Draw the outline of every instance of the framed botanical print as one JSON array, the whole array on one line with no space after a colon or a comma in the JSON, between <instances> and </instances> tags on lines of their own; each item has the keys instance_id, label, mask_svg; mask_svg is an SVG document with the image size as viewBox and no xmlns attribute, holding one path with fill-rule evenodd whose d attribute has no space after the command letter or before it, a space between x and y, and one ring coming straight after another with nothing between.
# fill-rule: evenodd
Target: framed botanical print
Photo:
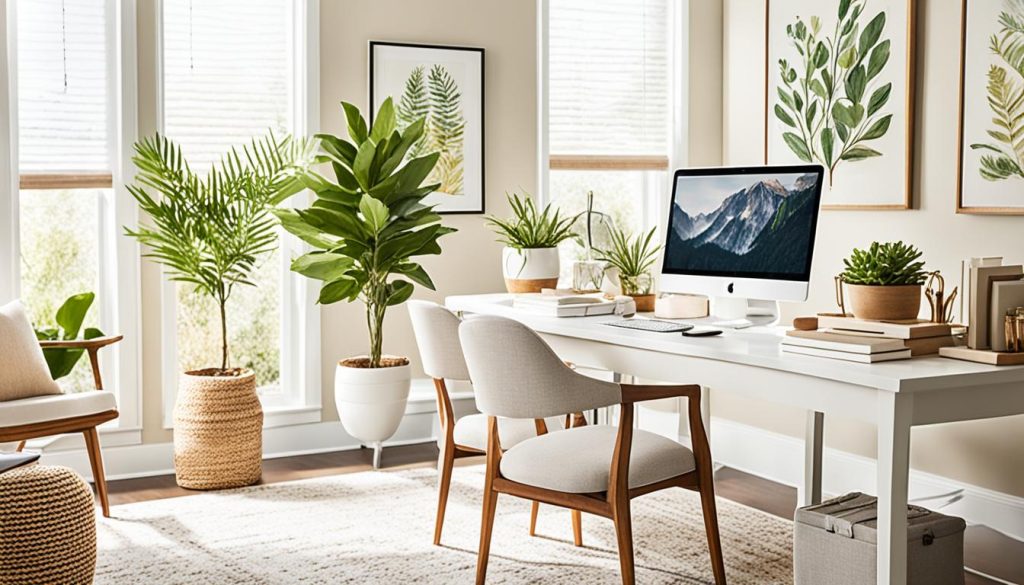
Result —
<instances>
[{"instance_id":1,"label":"framed botanical print","mask_svg":"<svg viewBox=\"0 0 1024 585\"><path fill-rule=\"evenodd\" d=\"M915 0L767 0L766 35L765 162L775 164L815 163L824 166L826 183L822 198L822 209L910 209L912 202L912 161L914 84Z\"/></svg>"},{"instance_id":2,"label":"framed botanical print","mask_svg":"<svg viewBox=\"0 0 1024 585\"><path fill-rule=\"evenodd\" d=\"M426 118L425 132L421 140L410 149L408 156L414 157L433 152L439 152L438 162L426 182L439 184L439 189L424 200L427 205L436 205L438 213L484 213L484 48L472 48L369 41L369 80L371 111L375 112L388 97L393 97L399 129L422 117Z\"/></svg>"},{"instance_id":3,"label":"framed botanical print","mask_svg":"<svg viewBox=\"0 0 1024 585\"><path fill-rule=\"evenodd\" d=\"M1004 214L1024 214L1024 0L963 0L961 50L960 123L957 213Z\"/></svg>"}]
</instances>

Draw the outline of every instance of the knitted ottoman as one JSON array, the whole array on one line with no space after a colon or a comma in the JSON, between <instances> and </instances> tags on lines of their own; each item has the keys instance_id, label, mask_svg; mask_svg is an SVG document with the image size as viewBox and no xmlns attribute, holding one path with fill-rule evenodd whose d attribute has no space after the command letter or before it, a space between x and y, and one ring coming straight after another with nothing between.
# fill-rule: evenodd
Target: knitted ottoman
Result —
<instances>
[{"instance_id":1,"label":"knitted ottoman","mask_svg":"<svg viewBox=\"0 0 1024 585\"><path fill-rule=\"evenodd\" d=\"M96 531L93 494L86 482L72 470L62 467L31 465L0 474L0 585L77 584L92 584L96 561Z\"/></svg>"}]
</instances>

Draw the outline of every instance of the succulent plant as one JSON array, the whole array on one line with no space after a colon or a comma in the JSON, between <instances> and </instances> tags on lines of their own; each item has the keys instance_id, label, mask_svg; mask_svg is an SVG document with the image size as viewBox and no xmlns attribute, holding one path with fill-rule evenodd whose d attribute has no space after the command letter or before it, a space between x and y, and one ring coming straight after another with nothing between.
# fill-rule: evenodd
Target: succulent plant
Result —
<instances>
[{"instance_id":1,"label":"succulent plant","mask_svg":"<svg viewBox=\"0 0 1024 585\"><path fill-rule=\"evenodd\" d=\"M854 249L849 258L844 259L845 269L841 276L845 283L859 285L892 286L924 284L928 273L923 268L925 263L918 259L923 255L917 248L899 241L884 243L873 242L867 250Z\"/></svg>"}]
</instances>

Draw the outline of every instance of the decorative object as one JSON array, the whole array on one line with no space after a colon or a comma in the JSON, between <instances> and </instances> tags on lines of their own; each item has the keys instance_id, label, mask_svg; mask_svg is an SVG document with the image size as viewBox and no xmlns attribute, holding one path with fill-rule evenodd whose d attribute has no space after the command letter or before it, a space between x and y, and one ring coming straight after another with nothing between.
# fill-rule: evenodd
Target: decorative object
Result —
<instances>
[{"instance_id":1,"label":"decorative object","mask_svg":"<svg viewBox=\"0 0 1024 585\"><path fill-rule=\"evenodd\" d=\"M27 465L0 474L0 585L34 585L46 583L83 585L92 583L97 559L97 535L92 492L84 480L72 470L64 467Z\"/></svg>"},{"instance_id":2,"label":"decorative object","mask_svg":"<svg viewBox=\"0 0 1024 585\"><path fill-rule=\"evenodd\" d=\"M1013 280L1009 281L996 281L991 283L991 289L989 311L989 326L988 331L990 348L995 351L1014 351L1011 344L1007 343L1005 320L1007 315L1016 317L1017 308L1024 306L1024 280Z\"/></svg>"},{"instance_id":3,"label":"decorative object","mask_svg":"<svg viewBox=\"0 0 1024 585\"><path fill-rule=\"evenodd\" d=\"M1008 309L1004 317L1003 337L1003 346L1001 350L1013 353L1024 352L1024 307L1018 307L1014 309Z\"/></svg>"},{"instance_id":4,"label":"decorative object","mask_svg":"<svg viewBox=\"0 0 1024 585\"><path fill-rule=\"evenodd\" d=\"M387 308L405 302L413 293L415 283L434 291L434 284L422 266L413 260L417 256L441 254L438 238L457 230L441 225L441 217L425 199L438 188L438 183L425 184L441 155L437 152L416 156L409 155L424 136L426 119L420 116L402 129L391 98L384 100L370 128L356 106L343 102L350 139L326 134L318 135L323 156L330 160L335 176L333 181L311 170L306 172L302 181L316 194L316 200L310 208L274 211L285 229L310 244L315 250L292 261L291 270L323 283L317 302L324 304L361 300L366 306L369 335L369 355L343 359L337 364L335 396L341 421L348 434L375 446L374 465L379 468L382 442L395 432L404 412L410 386L410 364L406 357L387 357L382 354L384 318Z\"/></svg>"},{"instance_id":5,"label":"decorative object","mask_svg":"<svg viewBox=\"0 0 1024 585\"><path fill-rule=\"evenodd\" d=\"M538 211L530 195L505 194L514 215L509 221L488 215L487 220L499 237L498 241L505 244L502 255L503 274L507 289L511 293L528 293L539 292L545 288L556 288L560 271L557 244L576 237L572 229L574 218L563 218L557 209L553 210L550 204Z\"/></svg>"},{"instance_id":6,"label":"decorative object","mask_svg":"<svg viewBox=\"0 0 1024 585\"><path fill-rule=\"evenodd\" d=\"M148 256L164 266L169 279L194 285L196 293L210 296L218 305L221 340L220 365L184 373L174 411L175 467L179 486L194 489L212 489L236 487L259 481L262 456L262 434L251 429L262 429L262 413L256 393L257 383L253 373L230 365L226 312L229 299L238 286L252 285L250 277L261 260L277 246L277 235L270 209L304 188L299 173L314 162L311 142L271 136L253 141L239 151L234 149L203 178L191 171L179 147L162 135L136 143L133 161L138 169L135 183L127 187L152 223L126 232L149 248Z\"/></svg>"},{"instance_id":7,"label":"decorative object","mask_svg":"<svg viewBox=\"0 0 1024 585\"><path fill-rule=\"evenodd\" d=\"M945 296L945 280L939 271L933 271L929 276L925 286L925 295L929 303L931 314L930 321L937 323L948 323L952 322L953 312L953 303L958 295L958 289L955 287L948 297Z\"/></svg>"},{"instance_id":8,"label":"decorative object","mask_svg":"<svg viewBox=\"0 0 1024 585\"><path fill-rule=\"evenodd\" d=\"M95 298L95 293L87 292L74 295L65 300L54 317L55 327L35 327L36 337L40 340L72 340L77 339L85 317ZM80 349L54 348L47 348L42 351L53 380L57 380L70 374L73 369L85 352ZM102 337L103 333L98 328L88 327L83 331L83 339L87 340Z\"/></svg>"},{"instance_id":9,"label":"decorative object","mask_svg":"<svg viewBox=\"0 0 1024 585\"><path fill-rule=\"evenodd\" d=\"M690 319L707 317L709 313L709 301L708 296L674 293L659 297L655 301L654 317L665 319Z\"/></svg>"},{"instance_id":10,"label":"decorative object","mask_svg":"<svg viewBox=\"0 0 1024 585\"><path fill-rule=\"evenodd\" d=\"M645 235L640 234L632 236L619 229L612 229L610 236L611 246L604 250L598 250L599 258L617 270L618 281L622 294L634 297L638 312L649 312L655 310L655 296L653 292L653 281L650 271L662 246L654 243L655 227Z\"/></svg>"},{"instance_id":11,"label":"decorative object","mask_svg":"<svg viewBox=\"0 0 1024 585\"><path fill-rule=\"evenodd\" d=\"M482 465L454 466L450 502L445 521L444 546L434 546L428 534L437 501L437 471L431 467L384 472L362 472L250 487L230 492L149 501L117 506L118 521L99 523L98 585L178 585L184 575L203 575L204 581L230 583L255 571L263 581L323 583L473 583L476 569L468 551L477 551L480 526L479 499L485 482ZM523 538L531 517L531 502L505 497L497 508L493 539L500 544L507 562L491 562L489 583L615 583L619 562L613 546L615 534L611 521L588 521L583 523L584 541L593 544L582 550L573 546L568 511L543 505L536 528L540 538ZM643 562L637 565L637 583L707 583L711 580L699 495L684 488L651 493L632 502L635 530L644 530ZM792 522L720 497L717 508L730 585L760 585L792 582ZM340 558L379 558L382 551L402 551L383 562L336 562ZM253 530L254 517L273 529ZM757 546L750 546L751 534L757 535ZM182 554L182 542L188 542L188 554ZM571 564L573 576L565 578Z\"/></svg>"},{"instance_id":12,"label":"decorative object","mask_svg":"<svg viewBox=\"0 0 1024 585\"><path fill-rule=\"evenodd\" d=\"M371 126L376 123L373 112L379 111L387 99L394 98L396 129L403 134L409 126L421 118L426 119L420 139L407 150L406 157L412 159L431 153L439 154L437 163L425 181L429 184L438 183L437 190L425 197L424 204L434 206L437 213L484 213L484 49L476 48L369 41Z\"/></svg>"},{"instance_id":13,"label":"decorative object","mask_svg":"<svg viewBox=\"0 0 1024 585\"><path fill-rule=\"evenodd\" d=\"M994 266L979 266L971 267L969 279L971 294L969 305L969 315L967 339L967 347L971 349L985 350L990 348L989 329L991 313L990 308L993 283L1003 281L1016 281L1024 278L1024 265L1015 265L1001 266Z\"/></svg>"},{"instance_id":14,"label":"decorative object","mask_svg":"<svg viewBox=\"0 0 1024 585\"><path fill-rule=\"evenodd\" d=\"M907 209L911 207L915 0L770 0L767 4L766 115L765 160L769 163L817 162L825 167L829 186L822 196L823 209Z\"/></svg>"},{"instance_id":15,"label":"decorative object","mask_svg":"<svg viewBox=\"0 0 1024 585\"><path fill-rule=\"evenodd\" d=\"M871 320L908 320L916 318L920 310L922 286L928 273L923 270L924 262L919 261L922 253L912 245L907 245L900 241L881 244L874 241L867 250L854 249L849 258L844 259L845 271L840 275L841 281L847 285L852 312L856 318ZM845 305L840 294L841 308Z\"/></svg>"},{"instance_id":16,"label":"decorative object","mask_svg":"<svg viewBox=\"0 0 1024 585\"><path fill-rule=\"evenodd\" d=\"M960 109L957 213L1024 215L1024 139L1024 62L1021 49L1024 45L1024 3L1019 0L962 0Z\"/></svg>"},{"instance_id":17,"label":"decorative object","mask_svg":"<svg viewBox=\"0 0 1024 585\"><path fill-rule=\"evenodd\" d=\"M589 260L581 260L573 262L573 272L572 291L575 293L584 294L600 291L605 275L606 268L605 263L599 261Z\"/></svg>"},{"instance_id":18,"label":"decorative object","mask_svg":"<svg viewBox=\"0 0 1024 585\"><path fill-rule=\"evenodd\" d=\"M939 350L939 355L943 357L997 366L1001 366L1024 365L1024 352L1018 353L1002 352L998 352L985 349L974 349L962 346L944 347Z\"/></svg>"}]
</instances>

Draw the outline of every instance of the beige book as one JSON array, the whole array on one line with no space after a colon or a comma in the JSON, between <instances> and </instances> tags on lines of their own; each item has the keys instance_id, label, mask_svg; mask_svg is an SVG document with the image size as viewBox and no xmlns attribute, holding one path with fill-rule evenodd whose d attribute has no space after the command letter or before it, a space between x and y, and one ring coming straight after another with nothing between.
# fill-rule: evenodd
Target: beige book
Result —
<instances>
[{"instance_id":1,"label":"beige book","mask_svg":"<svg viewBox=\"0 0 1024 585\"><path fill-rule=\"evenodd\" d=\"M1020 265L977 267L971 268L971 296L969 310L968 347L974 349L989 349L989 309L991 298L991 282L996 281L1018 280L1024 276L1024 268Z\"/></svg>"},{"instance_id":2,"label":"beige book","mask_svg":"<svg viewBox=\"0 0 1024 585\"><path fill-rule=\"evenodd\" d=\"M951 325L920 320L898 321L871 321L845 317L819 316L818 321L819 327L837 333L848 335L887 337L902 339L911 339L927 337L949 336L952 331Z\"/></svg>"},{"instance_id":3,"label":"beige book","mask_svg":"<svg viewBox=\"0 0 1024 585\"><path fill-rule=\"evenodd\" d=\"M864 354L816 348L797 346L790 346L782 345L782 352L829 358L838 360L862 363L873 363L896 360L907 359L911 357L911 351L907 349L873 354Z\"/></svg>"},{"instance_id":4,"label":"beige book","mask_svg":"<svg viewBox=\"0 0 1024 585\"><path fill-rule=\"evenodd\" d=\"M782 344L850 352L864 354L874 354L905 349L904 340L892 338L845 335L836 333L820 331L806 331L792 330L787 332L787 337Z\"/></svg>"}]
</instances>

